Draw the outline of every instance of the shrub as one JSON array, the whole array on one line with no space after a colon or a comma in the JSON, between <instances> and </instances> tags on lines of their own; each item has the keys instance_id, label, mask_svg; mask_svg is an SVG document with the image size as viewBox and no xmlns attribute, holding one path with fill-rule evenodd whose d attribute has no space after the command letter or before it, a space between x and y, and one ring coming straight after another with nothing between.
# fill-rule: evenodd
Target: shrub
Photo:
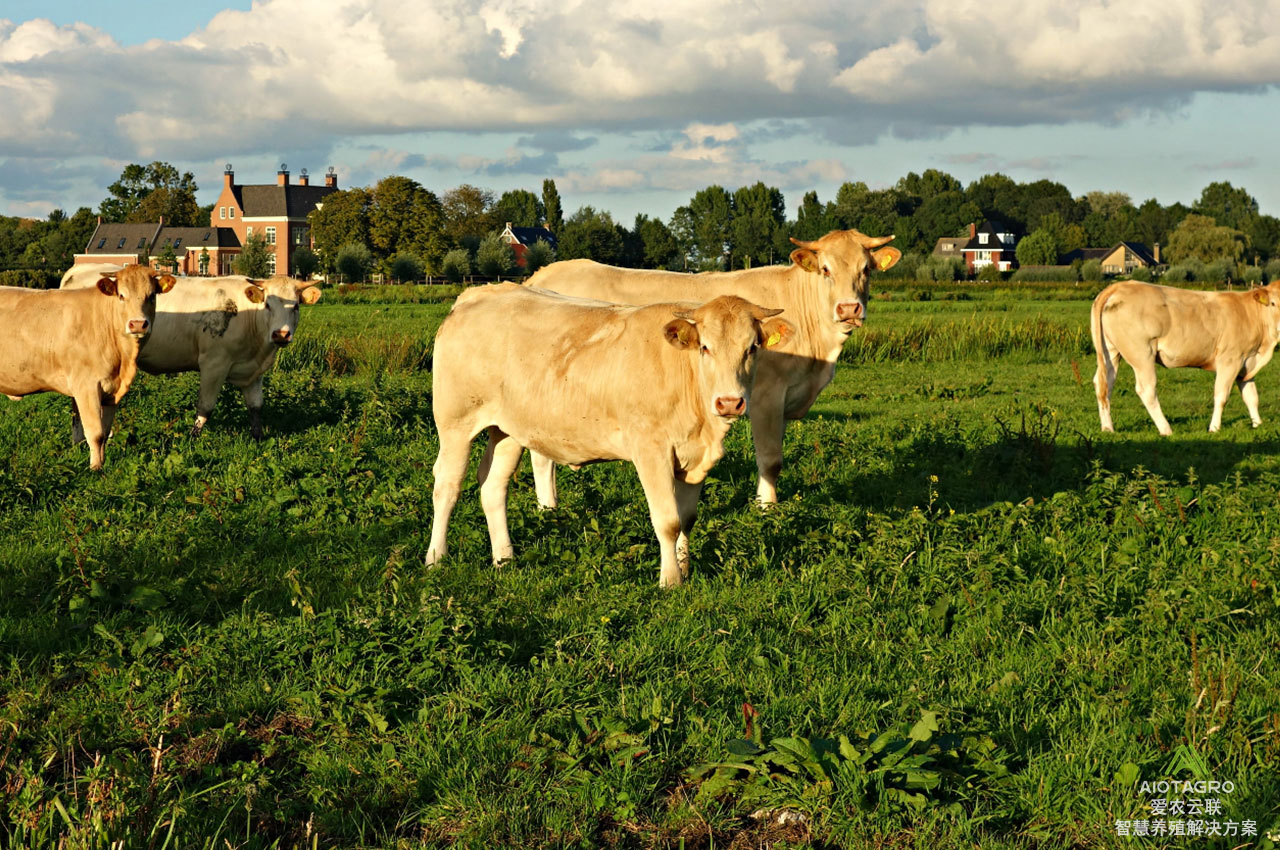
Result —
<instances>
[{"instance_id":1,"label":"shrub","mask_svg":"<svg viewBox=\"0 0 1280 850\"><path fill-rule=\"evenodd\" d=\"M1064 266L1046 266L1021 268L1014 272L1010 279L1014 282L1076 282L1078 278L1076 269L1068 264Z\"/></svg>"},{"instance_id":2,"label":"shrub","mask_svg":"<svg viewBox=\"0 0 1280 850\"><path fill-rule=\"evenodd\" d=\"M1264 268L1265 278L1268 281L1273 281L1280 278L1280 257L1271 259L1267 262Z\"/></svg>"},{"instance_id":3,"label":"shrub","mask_svg":"<svg viewBox=\"0 0 1280 850\"><path fill-rule=\"evenodd\" d=\"M309 248L304 246L297 249L294 253L292 260L292 271L295 277L302 280L309 280L319 266L319 257Z\"/></svg>"},{"instance_id":4,"label":"shrub","mask_svg":"<svg viewBox=\"0 0 1280 850\"><path fill-rule=\"evenodd\" d=\"M484 238L477 250L476 265L481 274L491 277L499 278L515 266L514 252L509 244L498 233L492 233Z\"/></svg>"},{"instance_id":5,"label":"shrub","mask_svg":"<svg viewBox=\"0 0 1280 850\"><path fill-rule=\"evenodd\" d=\"M554 261L554 253L549 244L544 240L539 239L527 248L524 254L524 269L526 274L532 275L542 268Z\"/></svg>"},{"instance_id":6,"label":"shrub","mask_svg":"<svg viewBox=\"0 0 1280 850\"><path fill-rule=\"evenodd\" d=\"M1004 280L1004 274L996 263L989 263L978 270L976 280L983 282L998 282Z\"/></svg>"},{"instance_id":7,"label":"shrub","mask_svg":"<svg viewBox=\"0 0 1280 850\"><path fill-rule=\"evenodd\" d=\"M1205 275L1203 279L1209 282L1222 282L1231 283L1237 279L1235 261L1229 258L1221 258L1210 263L1205 266Z\"/></svg>"},{"instance_id":8,"label":"shrub","mask_svg":"<svg viewBox=\"0 0 1280 850\"><path fill-rule=\"evenodd\" d=\"M1134 269L1131 275L1132 280L1143 282L1150 282L1154 280L1154 275L1150 267L1142 266Z\"/></svg>"},{"instance_id":9,"label":"shrub","mask_svg":"<svg viewBox=\"0 0 1280 850\"><path fill-rule=\"evenodd\" d=\"M335 262L335 266L338 272L349 282L356 282L363 281L372 265L372 255L368 248L361 243L349 242L340 247Z\"/></svg>"},{"instance_id":10,"label":"shrub","mask_svg":"<svg viewBox=\"0 0 1280 850\"><path fill-rule=\"evenodd\" d=\"M1080 280L1088 282L1098 282L1104 279L1100 260L1093 259L1083 262L1080 268Z\"/></svg>"},{"instance_id":11,"label":"shrub","mask_svg":"<svg viewBox=\"0 0 1280 850\"><path fill-rule=\"evenodd\" d=\"M37 289L56 288L58 284L58 278L43 271L31 269L18 269L0 272L0 286L7 286Z\"/></svg>"},{"instance_id":12,"label":"shrub","mask_svg":"<svg viewBox=\"0 0 1280 850\"><path fill-rule=\"evenodd\" d=\"M1243 278L1244 282L1253 285L1259 285L1265 283L1263 268L1256 266L1249 266L1244 271Z\"/></svg>"},{"instance_id":13,"label":"shrub","mask_svg":"<svg viewBox=\"0 0 1280 850\"><path fill-rule=\"evenodd\" d=\"M392 279L400 283L416 281L422 274L424 264L416 255L410 252L400 252L390 259L389 269Z\"/></svg>"},{"instance_id":14,"label":"shrub","mask_svg":"<svg viewBox=\"0 0 1280 850\"><path fill-rule=\"evenodd\" d=\"M1162 281L1170 283L1176 283L1189 282L1195 280L1195 276L1191 268L1186 264L1179 264L1171 266L1165 270L1161 277Z\"/></svg>"},{"instance_id":15,"label":"shrub","mask_svg":"<svg viewBox=\"0 0 1280 850\"><path fill-rule=\"evenodd\" d=\"M460 283L466 275L471 274L471 267L470 256L467 250L462 247L448 252L442 260L441 270L443 275L452 283Z\"/></svg>"}]
</instances>

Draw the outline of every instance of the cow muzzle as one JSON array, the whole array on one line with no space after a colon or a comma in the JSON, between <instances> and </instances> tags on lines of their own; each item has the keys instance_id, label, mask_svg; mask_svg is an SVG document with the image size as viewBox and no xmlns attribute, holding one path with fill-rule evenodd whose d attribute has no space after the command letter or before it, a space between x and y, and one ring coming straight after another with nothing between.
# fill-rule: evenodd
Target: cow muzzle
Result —
<instances>
[{"instance_id":1,"label":"cow muzzle","mask_svg":"<svg viewBox=\"0 0 1280 850\"><path fill-rule=\"evenodd\" d=\"M271 338L273 343L278 346L283 346L287 345L291 342L293 334L290 329L280 329L272 332Z\"/></svg>"},{"instance_id":2,"label":"cow muzzle","mask_svg":"<svg viewBox=\"0 0 1280 850\"><path fill-rule=\"evenodd\" d=\"M837 304L835 310L837 321L855 328L859 328L863 325L864 309L862 303L858 301L842 301Z\"/></svg>"},{"instance_id":3,"label":"cow muzzle","mask_svg":"<svg viewBox=\"0 0 1280 850\"><path fill-rule=\"evenodd\" d=\"M741 396L720 396L715 399L715 408L717 415L725 417L736 417L745 414L746 404L745 398Z\"/></svg>"},{"instance_id":4,"label":"cow muzzle","mask_svg":"<svg viewBox=\"0 0 1280 850\"><path fill-rule=\"evenodd\" d=\"M145 318L138 318L136 319L130 319L127 323L127 334L134 337L141 337L150 333L150 321Z\"/></svg>"}]
</instances>

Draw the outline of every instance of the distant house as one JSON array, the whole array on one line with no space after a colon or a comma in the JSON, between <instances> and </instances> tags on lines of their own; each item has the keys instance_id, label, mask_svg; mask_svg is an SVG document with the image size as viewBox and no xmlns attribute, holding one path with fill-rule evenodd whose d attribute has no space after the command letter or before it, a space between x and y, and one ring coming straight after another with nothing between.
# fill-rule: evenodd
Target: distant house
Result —
<instances>
[{"instance_id":1,"label":"distant house","mask_svg":"<svg viewBox=\"0 0 1280 850\"><path fill-rule=\"evenodd\" d=\"M963 249L971 237L944 237L938 239L931 254L932 258L964 260Z\"/></svg>"},{"instance_id":2,"label":"distant house","mask_svg":"<svg viewBox=\"0 0 1280 850\"><path fill-rule=\"evenodd\" d=\"M1015 249L1017 240L1013 233L1004 225L998 221L986 220L980 226L970 223L970 234L962 249L967 269L971 273L993 263L1002 271L1006 271L1016 266Z\"/></svg>"},{"instance_id":3,"label":"distant house","mask_svg":"<svg viewBox=\"0 0 1280 850\"><path fill-rule=\"evenodd\" d=\"M501 236L512 248L515 254L517 266L524 268L526 264L524 255L527 249L537 241L546 241L553 251L559 246L555 235L545 227L514 227L508 221Z\"/></svg>"},{"instance_id":4,"label":"distant house","mask_svg":"<svg viewBox=\"0 0 1280 850\"><path fill-rule=\"evenodd\" d=\"M295 250L312 244L307 216L322 204L324 198L337 191L337 175L331 167L322 186L311 186L304 168L297 184L290 184L290 171L282 164L275 185L239 185L234 182L234 172L228 163L224 176L224 186L210 213L210 224L206 227L170 227L163 223L99 223L84 252L75 255L75 264L151 262L154 266L167 246L177 258L177 273L187 275L232 275L235 261L248 235L257 232L262 234L271 250L268 260L269 273L288 273Z\"/></svg>"},{"instance_id":5,"label":"distant house","mask_svg":"<svg viewBox=\"0 0 1280 850\"><path fill-rule=\"evenodd\" d=\"M1063 256L1061 263L1070 264L1076 261L1098 260L1105 275L1128 275L1138 268L1154 268L1160 265L1160 246L1157 242L1151 250L1139 243L1122 241L1110 248L1082 248Z\"/></svg>"}]
</instances>

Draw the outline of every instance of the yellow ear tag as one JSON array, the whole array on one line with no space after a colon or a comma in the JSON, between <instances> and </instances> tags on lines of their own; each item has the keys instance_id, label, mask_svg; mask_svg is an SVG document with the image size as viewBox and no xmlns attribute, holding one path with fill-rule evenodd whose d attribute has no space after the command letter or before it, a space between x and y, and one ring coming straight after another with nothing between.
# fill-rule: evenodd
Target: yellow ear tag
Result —
<instances>
[{"instance_id":1,"label":"yellow ear tag","mask_svg":"<svg viewBox=\"0 0 1280 850\"><path fill-rule=\"evenodd\" d=\"M887 269L892 261L891 255L885 254L881 254L878 260L879 269L883 270Z\"/></svg>"},{"instance_id":2,"label":"yellow ear tag","mask_svg":"<svg viewBox=\"0 0 1280 850\"><path fill-rule=\"evenodd\" d=\"M767 348L771 348L777 345L781 340L782 336L780 332L776 331L766 340L765 347Z\"/></svg>"},{"instance_id":3,"label":"yellow ear tag","mask_svg":"<svg viewBox=\"0 0 1280 850\"><path fill-rule=\"evenodd\" d=\"M1255 296L1258 302L1265 305L1269 303L1268 295L1266 291L1261 289L1256 292Z\"/></svg>"}]
</instances>

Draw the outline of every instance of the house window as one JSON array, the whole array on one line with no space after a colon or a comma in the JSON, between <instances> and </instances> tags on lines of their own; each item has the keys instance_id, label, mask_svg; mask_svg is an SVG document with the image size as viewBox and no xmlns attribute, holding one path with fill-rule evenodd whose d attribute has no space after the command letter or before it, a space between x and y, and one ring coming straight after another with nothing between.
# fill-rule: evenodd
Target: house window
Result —
<instances>
[{"instance_id":1,"label":"house window","mask_svg":"<svg viewBox=\"0 0 1280 850\"><path fill-rule=\"evenodd\" d=\"M202 241L206 242L210 239L211 235L211 231L209 232L205 232Z\"/></svg>"},{"instance_id":2,"label":"house window","mask_svg":"<svg viewBox=\"0 0 1280 850\"><path fill-rule=\"evenodd\" d=\"M99 242L96 249L100 250L104 248L106 241L105 237L99 240Z\"/></svg>"},{"instance_id":3,"label":"house window","mask_svg":"<svg viewBox=\"0 0 1280 850\"><path fill-rule=\"evenodd\" d=\"M988 234L982 232L979 236L979 240L980 244L984 245L988 244Z\"/></svg>"},{"instance_id":4,"label":"house window","mask_svg":"<svg viewBox=\"0 0 1280 850\"><path fill-rule=\"evenodd\" d=\"M182 241L182 237L176 237L173 241L173 247L175 250L179 249Z\"/></svg>"},{"instance_id":5,"label":"house window","mask_svg":"<svg viewBox=\"0 0 1280 850\"><path fill-rule=\"evenodd\" d=\"M276 245L276 228L273 226L267 226L265 229L265 235L267 244L272 245Z\"/></svg>"},{"instance_id":6,"label":"house window","mask_svg":"<svg viewBox=\"0 0 1280 850\"><path fill-rule=\"evenodd\" d=\"M303 226L294 226L292 229L292 244L296 246L302 246L307 244L307 228Z\"/></svg>"},{"instance_id":7,"label":"house window","mask_svg":"<svg viewBox=\"0 0 1280 850\"><path fill-rule=\"evenodd\" d=\"M234 273L234 268L235 254L222 254L219 261L220 267L220 274L225 275L230 275Z\"/></svg>"},{"instance_id":8,"label":"house window","mask_svg":"<svg viewBox=\"0 0 1280 850\"><path fill-rule=\"evenodd\" d=\"M201 254L198 261L199 273L202 277L208 275L210 257L206 251Z\"/></svg>"},{"instance_id":9,"label":"house window","mask_svg":"<svg viewBox=\"0 0 1280 850\"><path fill-rule=\"evenodd\" d=\"M248 226L246 229L246 238L252 236L254 232L253 226Z\"/></svg>"},{"instance_id":10,"label":"house window","mask_svg":"<svg viewBox=\"0 0 1280 850\"><path fill-rule=\"evenodd\" d=\"M146 248L147 242L146 237L142 237L139 241L137 248L137 250L142 250Z\"/></svg>"},{"instance_id":11,"label":"house window","mask_svg":"<svg viewBox=\"0 0 1280 850\"><path fill-rule=\"evenodd\" d=\"M227 217L227 209L224 205L223 207L219 207L219 218L225 220Z\"/></svg>"},{"instance_id":12,"label":"house window","mask_svg":"<svg viewBox=\"0 0 1280 850\"><path fill-rule=\"evenodd\" d=\"M267 266L268 276L274 276L276 272L276 256L274 252L270 252L267 257Z\"/></svg>"},{"instance_id":13,"label":"house window","mask_svg":"<svg viewBox=\"0 0 1280 850\"><path fill-rule=\"evenodd\" d=\"M123 249L126 241L125 237L120 237L117 247L117 250Z\"/></svg>"},{"instance_id":14,"label":"house window","mask_svg":"<svg viewBox=\"0 0 1280 850\"><path fill-rule=\"evenodd\" d=\"M228 207L228 218L233 219L235 218L235 207Z\"/></svg>"}]
</instances>

